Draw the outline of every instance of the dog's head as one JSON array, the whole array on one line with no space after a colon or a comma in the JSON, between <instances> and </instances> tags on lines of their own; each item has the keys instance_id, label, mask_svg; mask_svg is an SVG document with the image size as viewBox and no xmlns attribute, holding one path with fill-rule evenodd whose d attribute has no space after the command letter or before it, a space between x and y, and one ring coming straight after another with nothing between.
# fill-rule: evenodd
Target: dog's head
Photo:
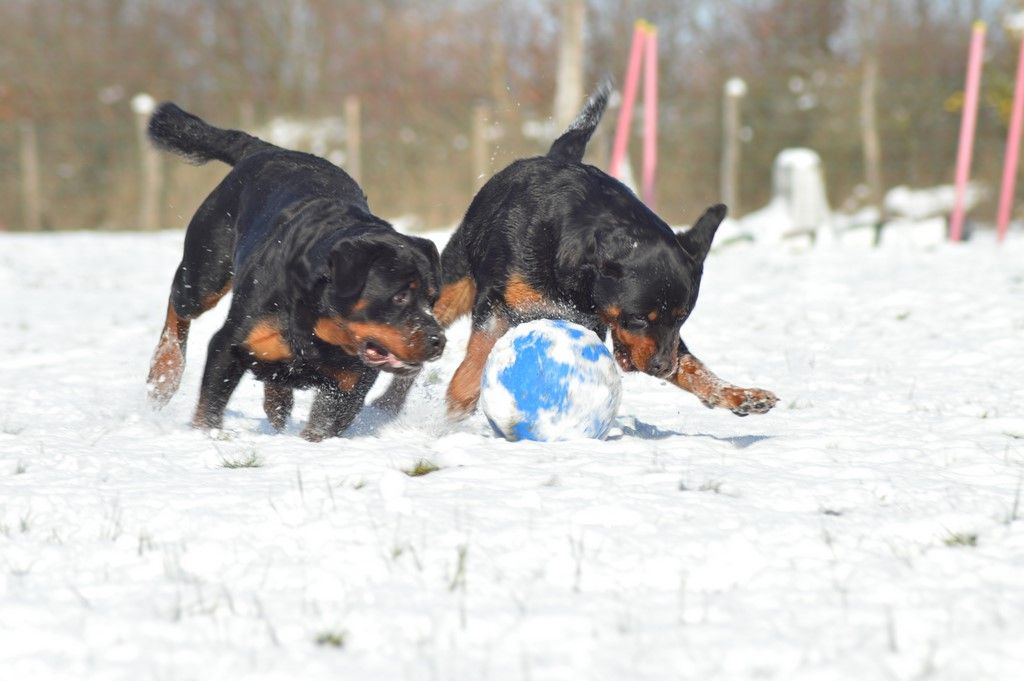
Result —
<instances>
[{"instance_id":1,"label":"dog's head","mask_svg":"<svg viewBox=\"0 0 1024 681\"><path fill-rule=\"evenodd\" d=\"M431 311L439 293L440 263L437 247L430 240L398 234L388 226L373 225L366 228L351 228L325 238L309 249L292 257L288 267L290 285L296 296L294 304L302 309L314 336L359 358L365 365L394 373L406 373L417 370L423 362L437 359L445 347L445 335Z\"/></svg>"},{"instance_id":2,"label":"dog's head","mask_svg":"<svg viewBox=\"0 0 1024 681\"><path fill-rule=\"evenodd\" d=\"M680 327L690 314L696 301L704 262L716 230L727 212L724 204L710 207L691 229L668 238L666 229L646 230L615 229L604 239L598 242L598 264L593 287L594 305L611 332L617 362L624 371L639 371L665 379L675 371L680 340Z\"/></svg>"}]
</instances>

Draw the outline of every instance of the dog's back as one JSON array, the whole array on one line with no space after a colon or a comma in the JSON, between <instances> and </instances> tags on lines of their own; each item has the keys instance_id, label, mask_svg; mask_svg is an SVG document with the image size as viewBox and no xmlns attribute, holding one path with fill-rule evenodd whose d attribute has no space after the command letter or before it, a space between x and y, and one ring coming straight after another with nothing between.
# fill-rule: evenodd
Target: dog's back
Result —
<instances>
[{"instance_id":1,"label":"dog's back","mask_svg":"<svg viewBox=\"0 0 1024 681\"><path fill-rule=\"evenodd\" d=\"M268 236L283 223L281 217L287 215L290 206L305 206L318 199L329 199L333 206L346 205L369 214L366 196L356 182L339 167L315 155L282 148L242 131L216 127L167 101L158 107L149 121L148 133L153 144L159 148L176 154L197 165L216 159L233 167L207 200L217 203L217 209L210 228L218 228L228 216L236 233L233 258L236 267L242 264L258 245L267 243Z\"/></svg>"}]
</instances>

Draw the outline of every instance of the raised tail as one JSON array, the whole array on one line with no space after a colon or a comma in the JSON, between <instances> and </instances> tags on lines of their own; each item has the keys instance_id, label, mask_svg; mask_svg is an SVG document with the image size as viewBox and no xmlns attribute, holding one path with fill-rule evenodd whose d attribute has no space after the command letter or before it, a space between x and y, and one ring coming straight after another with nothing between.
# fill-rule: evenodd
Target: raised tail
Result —
<instances>
[{"instance_id":1,"label":"raised tail","mask_svg":"<svg viewBox=\"0 0 1024 681\"><path fill-rule=\"evenodd\" d=\"M240 131L223 129L210 125L198 117L183 110L170 101L160 104L151 117L148 126L148 136L156 147L180 155L191 163L199 165L215 159L233 166L244 156L259 149L273 146L256 137Z\"/></svg>"},{"instance_id":2,"label":"raised tail","mask_svg":"<svg viewBox=\"0 0 1024 681\"><path fill-rule=\"evenodd\" d=\"M574 121L560 137L556 139L547 153L547 157L577 162L581 162L589 140L600 121L608 102L612 87L611 78L606 78L588 100Z\"/></svg>"}]
</instances>

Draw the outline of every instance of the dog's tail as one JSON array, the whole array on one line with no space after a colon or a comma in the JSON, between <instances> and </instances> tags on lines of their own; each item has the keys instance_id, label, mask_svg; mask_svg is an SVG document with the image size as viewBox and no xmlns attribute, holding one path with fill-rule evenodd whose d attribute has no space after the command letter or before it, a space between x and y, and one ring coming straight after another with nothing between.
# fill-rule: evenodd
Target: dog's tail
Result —
<instances>
[{"instance_id":1,"label":"dog's tail","mask_svg":"<svg viewBox=\"0 0 1024 681\"><path fill-rule=\"evenodd\" d=\"M240 131L222 129L210 125L198 117L183 110L170 101L160 104L151 117L148 126L148 136L156 147L180 155L191 163L198 165L214 159L233 166L248 153L273 146L256 137Z\"/></svg>"},{"instance_id":2,"label":"dog's tail","mask_svg":"<svg viewBox=\"0 0 1024 681\"><path fill-rule=\"evenodd\" d=\"M567 161L581 162L591 136L599 123L606 107L612 88L612 82L610 78L606 78L588 100L574 121L559 138L555 140L547 154L548 158L555 158Z\"/></svg>"}]
</instances>

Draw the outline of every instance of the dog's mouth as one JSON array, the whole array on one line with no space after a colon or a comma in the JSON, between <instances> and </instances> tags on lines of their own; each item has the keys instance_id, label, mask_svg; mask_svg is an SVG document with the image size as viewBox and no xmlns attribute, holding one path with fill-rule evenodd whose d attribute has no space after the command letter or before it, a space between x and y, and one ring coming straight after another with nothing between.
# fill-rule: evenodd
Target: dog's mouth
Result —
<instances>
[{"instance_id":1,"label":"dog's mouth","mask_svg":"<svg viewBox=\"0 0 1024 681\"><path fill-rule=\"evenodd\" d=\"M420 368L420 364L401 360L394 354L381 345L372 341L366 341L359 352L359 358L365 365L391 373L402 374L414 372Z\"/></svg>"},{"instance_id":2,"label":"dog's mouth","mask_svg":"<svg viewBox=\"0 0 1024 681\"><path fill-rule=\"evenodd\" d=\"M630 356L628 349L619 343L615 341L613 344L615 360L623 372L632 372L637 370L637 369Z\"/></svg>"},{"instance_id":3,"label":"dog's mouth","mask_svg":"<svg viewBox=\"0 0 1024 681\"><path fill-rule=\"evenodd\" d=\"M626 373L631 372L640 372L645 373L659 379L668 380L675 371L675 359L670 367L666 367L665 371L655 372L650 365L643 370L639 369L632 359L629 347L624 344L617 342L613 342L614 354L615 360L622 371Z\"/></svg>"}]
</instances>

